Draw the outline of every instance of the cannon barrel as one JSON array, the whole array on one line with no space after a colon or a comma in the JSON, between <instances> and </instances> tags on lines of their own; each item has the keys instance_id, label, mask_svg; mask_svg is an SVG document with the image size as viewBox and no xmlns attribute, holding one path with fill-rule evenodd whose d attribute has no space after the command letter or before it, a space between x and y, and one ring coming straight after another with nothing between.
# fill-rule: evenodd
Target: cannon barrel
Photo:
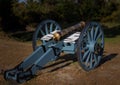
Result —
<instances>
[{"instance_id":1,"label":"cannon barrel","mask_svg":"<svg viewBox=\"0 0 120 85\"><path fill-rule=\"evenodd\" d=\"M62 40L65 36L69 35L75 31L81 31L83 27L84 28L85 27L85 23L86 22L82 21L81 22L77 24L72 26L65 29L60 32L54 33L54 38L53 36L54 40L55 40L59 41L61 37Z\"/></svg>"},{"instance_id":2,"label":"cannon barrel","mask_svg":"<svg viewBox=\"0 0 120 85\"><path fill-rule=\"evenodd\" d=\"M82 30L83 27L84 29L85 23L86 22L82 21L81 22L77 24L67 28L63 30L62 29L61 36L61 37L66 35L74 31L78 30Z\"/></svg>"}]
</instances>

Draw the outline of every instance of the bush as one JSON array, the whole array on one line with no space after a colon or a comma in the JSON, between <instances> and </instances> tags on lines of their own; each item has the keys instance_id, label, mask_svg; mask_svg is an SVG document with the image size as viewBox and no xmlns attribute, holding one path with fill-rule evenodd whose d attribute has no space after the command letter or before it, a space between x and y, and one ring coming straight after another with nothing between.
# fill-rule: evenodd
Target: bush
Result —
<instances>
[{"instance_id":1,"label":"bush","mask_svg":"<svg viewBox=\"0 0 120 85\"><path fill-rule=\"evenodd\" d=\"M107 14L106 16L102 16L104 17L100 20L103 22L120 22L119 17L120 19L120 1L116 1L118 0L114 1L110 0L112 1L107 4L108 6L109 7L105 10L109 10L106 12Z\"/></svg>"},{"instance_id":2,"label":"bush","mask_svg":"<svg viewBox=\"0 0 120 85\"><path fill-rule=\"evenodd\" d=\"M95 20L98 15L97 13L98 13L97 7L98 8L94 0L82 0L80 4L79 5L79 9L78 7L79 11L79 14L83 20Z\"/></svg>"},{"instance_id":3,"label":"bush","mask_svg":"<svg viewBox=\"0 0 120 85\"><path fill-rule=\"evenodd\" d=\"M40 4L41 3L37 3L29 1L27 5L26 5L22 3L20 4L15 1L13 2L12 6L12 10L15 16L19 17L21 23L30 24L28 23L38 22L44 19L50 18L53 19L62 21L64 20L69 22L77 20L79 16L78 16L79 14L77 12L77 8L74 2L73 4L73 1L67 1L63 0L59 1L55 0L49 1L51 0L45 0Z\"/></svg>"},{"instance_id":4,"label":"bush","mask_svg":"<svg viewBox=\"0 0 120 85\"><path fill-rule=\"evenodd\" d=\"M103 22L104 21L111 19L115 19L116 21L116 17L119 17L119 11L115 11L118 9L118 4L115 0L111 0L108 2L106 2L102 0L81 0L77 3L76 4L74 0L43 0L39 3L31 1L33 0L28 0L28 4L20 3L17 2L17 0L9 0L9 3L5 2L7 0L2 0L2 5L0 0L0 15L2 15L2 19L6 21L4 22L7 23L11 24L11 20L14 20L13 23L17 21L19 25L31 25L32 23L32 26L36 25L38 23L42 20L47 19L53 19L55 20L63 23L66 22L70 24L70 23L77 22L81 20L89 21L90 20L101 21L101 18ZM4 13L4 9L8 9L5 11ZM5 25L9 27L9 26L5 24ZM3 3L4 1L4 5ZM13 28L12 26L11 28ZM8 17L10 18L7 18Z\"/></svg>"},{"instance_id":5,"label":"bush","mask_svg":"<svg viewBox=\"0 0 120 85\"><path fill-rule=\"evenodd\" d=\"M120 10L116 10L118 11L115 11L110 15L106 17L101 20L103 22L120 22Z\"/></svg>"}]
</instances>

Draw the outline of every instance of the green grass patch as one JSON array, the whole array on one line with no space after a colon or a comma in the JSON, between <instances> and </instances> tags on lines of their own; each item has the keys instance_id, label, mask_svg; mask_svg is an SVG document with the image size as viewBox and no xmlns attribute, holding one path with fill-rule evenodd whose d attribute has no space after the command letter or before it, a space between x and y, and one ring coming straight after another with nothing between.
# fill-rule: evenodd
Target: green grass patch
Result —
<instances>
[{"instance_id":1,"label":"green grass patch","mask_svg":"<svg viewBox=\"0 0 120 85\"><path fill-rule=\"evenodd\" d=\"M105 36L105 42L107 43L116 44L120 44L120 35L118 35L118 36L110 38L106 38Z\"/></svg>"}]
</instances>

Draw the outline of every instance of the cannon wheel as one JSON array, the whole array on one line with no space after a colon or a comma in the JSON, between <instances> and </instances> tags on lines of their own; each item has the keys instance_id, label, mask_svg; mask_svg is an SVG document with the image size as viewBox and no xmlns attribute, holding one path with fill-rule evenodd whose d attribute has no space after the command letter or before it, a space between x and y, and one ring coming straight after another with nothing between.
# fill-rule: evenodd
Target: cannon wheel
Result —
<instances>
[{"instance_id":1,"label":"cannon wheel","mask_svg":"<svg viewBox=\"0 0 120 85\"><path fill-rule=\"evenodd\" d=\"M96 22L89 22L82 31L80 37L78 41L78 48L77 53L78 57L78 61L82 68L87 71L91 70L98 66L100 62L103 52L104 46L104 34L102 29L100 25L101 24L99 24Z\"/></svg>"},{"instance_id":2,"label":"cannon wheel","mask_svg":"<svg viewBox=\"0 0 120 85\"><path fill-rule=\"evenodd\" d=\"M33 50L36 50L38 46L41 46L39 45L44 44L44 43L45 42L41 41L41 37L45 36L45 35L49 34L54 31L57 30L61 30L61 28L58 23L53 20L44 20L46 21L42 21L38 26L35 31L33 35L33 43L32 41Z\"/></svg>"}]
</instances>

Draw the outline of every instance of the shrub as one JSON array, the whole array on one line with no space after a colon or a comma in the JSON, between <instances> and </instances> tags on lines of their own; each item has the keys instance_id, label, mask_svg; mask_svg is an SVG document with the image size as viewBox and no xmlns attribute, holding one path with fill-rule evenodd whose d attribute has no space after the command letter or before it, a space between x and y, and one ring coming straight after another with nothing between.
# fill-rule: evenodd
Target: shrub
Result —
<instances>
[{"instance_id":1,"label":"shrub","mask_svg":"<svg viewBox=\"0 0 120 85\"><path fill-rule=\"evenodd\" d=\"M109 5L108 8L105 9L109 11L106 12L106 16L102 16L104 17L100 20L103 22L120 22L119 18L120 20L120 1L119 1L115 0L117 1L112 1L107 4Z\"/></svg>"},{"instance_id":2,"label":"shrub","mask_svg":"<svg viewBox=\"0 0 120 85\"><path fill-rule=\"evenodd\" d=\"M70 23L77 22L81 20L90 21L92 20L101 21L102 18L102 21L106 21L110 19L114 19L117 20L116 17L120 18L119 17L119 11L115 11L118 9L118 2L115 1L117 0L111 0L108 2L106 2L102 0L78 0L80 1L76 3L74 0L43 0L39 3L28 0L28 4L20 3L17 2L17 0L1 0L0 3L0 15L2 15L2 19L6 21L4 22L7 23L11 24L10 18L11 19L15 20L11 22L14 22L18 21L18 24L24 25L28 25L32 24L33 25L38 23L42 20L47 19L53 19L55 20L63 23L66 22L70 24ZM4 13L4 9L8 9L5 11ZM9 3L5 2L8 1L9 1ZM9 27L10 26L6 25L7 26ZM3 3L4 1L4 5Z\"/></svg>"}]
</instances>

